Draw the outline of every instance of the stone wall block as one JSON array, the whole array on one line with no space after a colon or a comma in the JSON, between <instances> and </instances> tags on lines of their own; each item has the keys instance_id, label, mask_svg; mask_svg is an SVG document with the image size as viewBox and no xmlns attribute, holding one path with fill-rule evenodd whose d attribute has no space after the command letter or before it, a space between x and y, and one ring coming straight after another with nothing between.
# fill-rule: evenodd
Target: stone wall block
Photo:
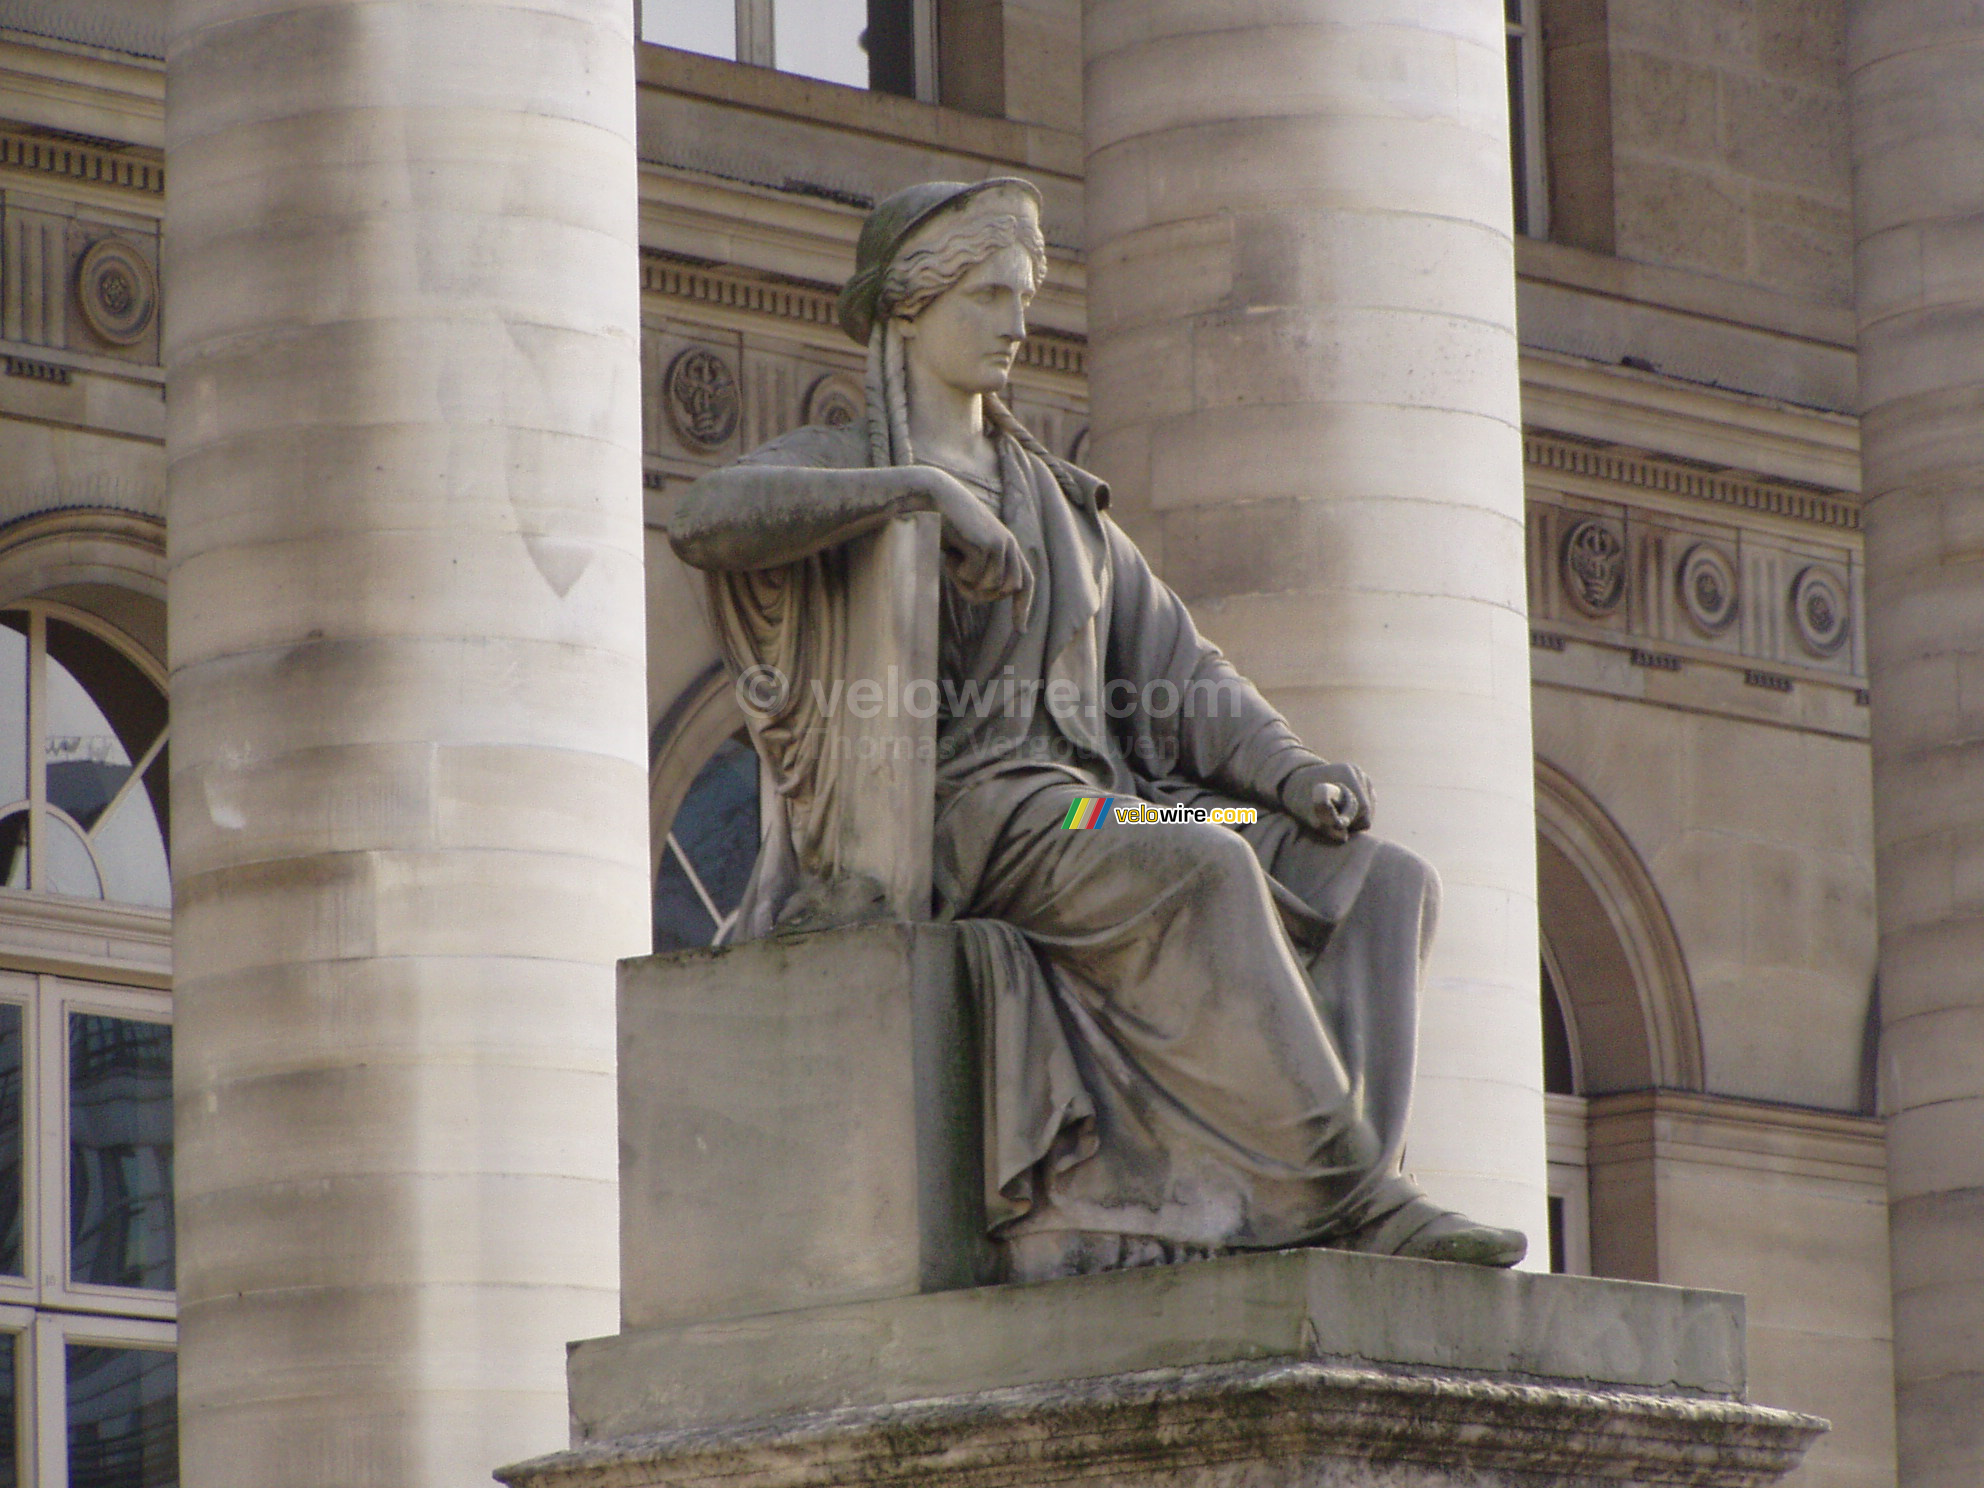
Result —
<instances>
[{"instance_id":1,"label":"stone wall block","mask_svg":"<svg viewBox=\"0 0 1984 1488\"><path fill-rule=\"evenodd\" d=\"M595 857L478 849L429 850L418 845L396 852L349 853L292 861L252 862L202 873L187 869L175 884L176 906L193 909L230 932L229 939L183 968L182 975L195 978L305 960L395 955L452 957L481 955L564 958L573 942L635 949L651 936L646 900L647 862L608 864Z\"/></svg>"},{"instance_id":2,"label":"stone wall block","mask_svg":"<svg viewBox=\"0 0 1984 1488\"><path fill-rule=\"evenodd\" d=\"M1505 422L1491 417L1457 418L1445 409L1363 405L1261 403L1194 410L1190 417L1165 421L1150 430L1151 470L1146 483L1125 484L1148 491L1150 503L1164 510L1229 501L1309 497L1316 469L1331 471L1333 499L1343 502L1393 499L1486 508L1521 532L1521 506L1494 476L1495 462L1506 458L1513 433Z\"/></svg>"},{"instance_id":3,"label":"stone wall block","mask_svg":"<svg viewBox=\"0 0 1984 1488\"><path fill-rule=\"evenodd\" d=\"M501 1204L507 1179L461 1173L325 1176L304 1187L287 1181L235 1188L210 1196L181 1196L177 1212L210 1231L214 1242L197 1269L182 1268L176 1280L190 1305L205 1299L287 1285L456 1286L474 1283L476 1268L492 1257L528 1286L563 1287L571 1277L613 1262L612 1243L618 1216L615 1177L608 1171L595 1179L561 1178L560 1206L571 1222L562 1228L519 1227L494 1235L479 1235L475 1216L491 1204ZM406 1241L410 1211L435 1250L434 1258ZM306 1247L296 1241L306 1229L312 1238Z\"/></svg>"},{"instance_id":4,"label":"stone wall block","mask_svg":"<svg viewBox=\"0 0 1984 1488\"><path fill-rule=\"evenodd\" d=\"M426 743L396 741L299 753L284 776L208 764L181 773L173 850L190 866L231 861L244 847L257 858L380 849L400 842L415 821L434 849L516 847L619 864L647 851L646 823L639 818L613 817L599 808L625 797L632 779L646 776L635 764L604 765L596 756L496 745L439 750ZM310 784L304 791L289 787L291 775Z\"/></svg>"},{"instance_id":5,"label":"stone wall block","mask_svg":"<svg viewBox=\"0 0 1984 1488\"><path fill-rule=\"evenodd\" d=\"M426 110L488 111L493 118L535 115L573 120L599 131L609 148L629 142L633 120L630 30L600 23L605 7L583 3L554 7L429 2L416 6L358 6L254 7L232 17L195 5L175 16L177 37L170 58L182 76L231 76L238 85L221 97L182 89L173 96L172 144L311 114L335 115L376 108L415 118ZM317 57L323 66L297 68L298 57Z\"/></svg>"},{"instance_id":6,"label":"stone wall block","mask_svg":"<svg viewBox=\"0 0 1984 1488\"><path fill-rule=\"evenodd\" d=\"M1502 8L1485 0L1327 0L1185 5L1176 0L1091 0L1085 12L1090 277L1100 314L1092 324L1094 460L1120 490L1125 515L1161 512L1159 561L1189 591L1200 624L1325 752L1361 761L1381 783L1383 831L1425 854L1453 886L1428 998L1421 1105L1410 1140L1414 1166L1441 1174L1447 1199L1542 1234L1540 1056L1534 1049L1534 852L1519 436ZM1167 320L1191 353L1186 405L1160 414L1129 392L1138 355ZM1518 1034L1467 1052L1455 1042L1473 1009L1506 1003ZM1466 1122L1445 1087L1468 1078L1511 1093L1491 1122ZM1231 251L1223 260L1214 215L1230 218ZM1222 506L1240 532L1213 539ZM1196 301L1186 275L1211 265ZM1383 501L1396 502L1397 521L1374 516ZM1119 448L1137 463L1110 466Z\"/></svg>"},{"instance_id":7,"label":"stone wall block","mask_svg":"<svg viewBox=\"0 0 1984 1488\"><path fill-rule=\"evenodd\" d=\"M398 532L453 532L469 528L581 540L616 555L628 552L625 522L609 495L617 486L639 481L639 453L578 431L515 428L499 439L443 422L397 420L348 430L291 425L240 431L184 454L174 463L202 493L174 508L173 551L190 559L224 548L324 537L386 527ZM238 499L254 488L262 463L286 459L313 474L307 498L254 507ZM421 498L443 489L448 500L432 503Z\"/></svg>"},{"instance_id":8,"label":"stone wall block","mask_svg":"<svg viewBox=\"0 0 1984 1488\"><path fill-rule=\"evenodd\" d=\"M174 715L174 771L191 768L206 748L222 749L263 706L276 712L269 744L227 758L230 768L251 766L263 758L345 744L412 741L480 745L494 740L507 746L569 748L621 764L646 763L624 743L630 717L645 727L645 705L626 692L643 678L643 668L602 649L445 637L402 640L383 648L361 642L296 646L218 659L178 679L173 697L184 704ZM305 705L328 682L348 687L351 706L328 715ZM443 668L458 690L418 685L434 668Z\"/></svg>"},{"instance_id":9,"label":"stone wall block","mask_svg":"<svg viewBox=\"0 0 1984 1488\"><path fill-rule=\"evenodd\" d=\"M369 1474L401 1483L474 1480L448 1476L446 1465L545 1445L543 1423L535 1418L540 1397L563 1397L563 1353L537 1344L576 1317L611 1312L612 1293L569 1283L563 1287L348 1286L266 1291L230 1304L224 1299L181 1307L179 1355L206 1353L218 1362L196 1414L181 1413L181 1471L186 1482L295 1482L300 1464L322 1463L323 1476ZM404 1424L412 1402L434 1406L432 1425L414 1438ZM482 1420L475 1406L486 1399L497 1406Z\"/></svg>"},{"instance_id":10,"label":"stone wall block","mask_svg":"<svg viewBox=\"0 0 1984 1488\"><path fill-rule=\"evenodd\" d=\"M500 531L469 533L433 531L331 533L278 544L236 545L180 560L183 569L206 584L213 599L175 618L175 660L184 667L255 648L298 644L313 638L334 642L410 637L494 638L521 632L539 646L625 650L642 640L625 629L645 589L641 557L567 537ZM348 594L348 575L357 570L375 576L361 594ZM487 578L477 585L460 581L465 564Z\"/></svg>"},{"instance_id":11,"label":"stone wall block","mask_svg":"<svg viewBox=\"0 0 1984 1488\"><path fill-rule=\"evenodd\" d=\"M637 346L630 334L609 367L595 369L603 338L592 328L503 320L467 306L461 315L406 321L338 321L303 337L278 327L253 338L233 335L216 349L184 356L186 397L172 401L171 416L175 453L277 424L366 426L400 422L480 425L579 434L638 451L640 434ZM476 365L484 375L468 382L458 376L462 365ZM583 505L576 490L567 499Z\"/></svg>"},{"instance_id":12,"label":"stone wall block","mask_svg":"<svg viewBox=\"0 0 1984 1488\"><path fill-rule=\"evenodd\" d=\"M1506 214L1506 161L1490 135L1436 118L1385 120L1350 115L1324 125L1312 117L1288 116L1205 124L1098 148L1098 161L1122 155L1122 166L1091 178L1088 190L1088 232L1097 244L1155 223L1199 217L1212 207L1236 212L1318 207L1441 218L1453 215L1488 226ZM1333 167L1327 174L1289 176L1275 161L1327 152Z\"/></svg>"},{"instance_id":13,"label":"stone wall block","mask_svg":"<svg viewBox=\"0 0 1984 1488\"><path fill-rule=\"evenodd\" d=\"M1247 101L1244 117L1308 116L1350 106L1379 117L1451 119L1493 135L1497 122L1468 84L1474 69L1456 62L1456 38L1412 27L1348 24L1323 27L1256 24L1214 32L1169 37L1124 50L1091 54L1087 76L1092 98L1086 109L1090 140L1100 146L1200 125L1232 123L1236 113L1221 100L1243 96ZM1188 72L1198 85L1181 89L1170 84ZM1309 44L1318 30L1326 39L1324 46Z\"/></svg>"},{"instance_id":14,"label":"stone wall block","mask_svg":"<svg viewBox=\"0 0 1984 1488\"><path fill-rule=\"evenodd\" d=\"M564 1438L563 1344L611 1324L615 1291L612 963L649 940L639 326L631 11L603 0L473 5L397 0L361 5L191 0L173 10L168 70L168 273L188 291L166 326L173 534L170 589L177 801L202 816L176 846L175 945L181 1256L180 1437L188 1481L363 1488L483 1481L494 1464Z\"/></svg>"}]
</instances>

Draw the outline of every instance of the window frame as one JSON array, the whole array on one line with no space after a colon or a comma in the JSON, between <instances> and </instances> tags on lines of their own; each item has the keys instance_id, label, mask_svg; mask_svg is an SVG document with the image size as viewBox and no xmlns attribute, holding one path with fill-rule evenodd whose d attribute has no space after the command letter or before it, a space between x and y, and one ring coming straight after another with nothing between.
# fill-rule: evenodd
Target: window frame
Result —
<instances>
[{"instance_id":1,"label":"window frame","mask_svg":"<svg viewBox=\"0 0 1984 1488\"><path fill-rule=\"evenodd\" d=\"M775 20L775 0L734 0L734 56L720 59L776 71ZM936 0L910 0L914 51L913 68L913 99L931 105L939 102L936 48ZM666 42L648 41L644 16L648 5L657 0L636 0L636 34L645 44L667 46ZM790 77L808 75L788 72ZM865 87L858 91L875 91Z\"/></svg>"},{"instance_id":2,"label":"window frame","mask_svg":"<svg viewBox=\"0 0 1984 1488\"><path fill-rule=\"evenodd\" d=\"M1549 239L1550 223L1546 125L1545 62L1541 8L1544 0L1506 0L1505 31L1508 53L1508 91L1512 104L1510 122L1512 178L1511 204L1515 233L1524 238Z\"/></svg>"},{"instance_id":3,"label":"window frame","mask_svg":"<svg viewBox=\"0 0 1984 1488\"><path fill-rule=\"evenodd\" d=\"M43 1312L35 1313L30 1332L31 1368L23 1371L16 1355L17 1393L27 1395L32 1405L26 1409L17 1401L17 1422L24 1417L32 1422L32 1430L17 1430L22 1443L22 1482L35 1488L69 1488L66 1350L69 1344L178 1353L176 1323L90 1314Z\"/></svg>"},{"instance_id":4,"label":"window frame","mask_svg":"<svg viewBox=\"0 0 1984 1488\"><path fill-rule=\"evenodd\" d=\"M161 750L169 748L172 736L168 675L163 665L132 637L90 612L62 602L28 597L0 603L0 610L24 611L28 614L26 718L29 828L28 839L28 888L0 887L0 902L101 906L106 910L170 917L169 907L110 898L107 891L94 898L62 894L40 886L45 877L46 834L32 820L39 815L54 814L87 844L91 834L47 797L47 667L59 664L47 655L47 622L54 618L85 632L113 649L156 689L166 704L166 721L159 734L133 764L133 771L120 795L145 789L144 775ZM165 842L169 884L170 839ZM101 886L102 869L96 868Z\"/></svg>"},{"instance_id":5,"label":"window frame","mask_svg":"<svg viewBox=\"0 0 1984 1488\"><path fill-rule=\"evenodd\" d=\"M176 1320L176 1291L121 1287L71 1280L70 1269L69 1016L75 1012L172 1026L171 994L70 975L30 972L0 966L0 1001L21 1005L24 1064L22 1158L23 1277L0 1275L0 1307L51 1308L74 1314L129 1320Z\"/></svg>"}]
</instances>

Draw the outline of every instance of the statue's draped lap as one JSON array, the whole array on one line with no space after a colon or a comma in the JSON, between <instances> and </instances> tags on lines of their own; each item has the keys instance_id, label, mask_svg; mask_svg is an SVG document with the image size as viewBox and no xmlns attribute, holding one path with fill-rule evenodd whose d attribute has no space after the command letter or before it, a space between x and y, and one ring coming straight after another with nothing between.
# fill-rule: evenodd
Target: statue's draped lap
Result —
<instances>
[{"instance_id":1,"label":"statue's draped lap","mask_svg":"<svg viewBox=\"0 0 1984 1488\"><path fill-rule=\"evenodd\" d=\"M1317 762L1274 709L1196 631L1184 607L1103 511L1107 492L1092 476L1000 437L1000 516L1028 556L1036 586L1022 625L1014 600L975 606L945 585L932 912L965 924L988 1082L987 1183L991 1225L1025 1274L1329 1239L1373 1222L1418 1194L1398 1173L1411 1080L1419 964L1431 935L1438 881L1416 856L1365 834L1332 846L1280 811L1280 787L1299 766ZM827 768L834 681L862 675L846 647L840 549L774 568L710 574L711 600L724 645L737 667L774 666L786 683L779 705L751 720L782 805L747 903L746 923L762 933L799 883L833 878L833 771ZM1164 804L1256 805L1261 820L1247 828L1188 823L1069 832L1061 826L1075 800L1103 793ZM858 470L868 464L868 445L859 427L801 429L745 457L760 465Z\"/></svg>"}]
</instances>

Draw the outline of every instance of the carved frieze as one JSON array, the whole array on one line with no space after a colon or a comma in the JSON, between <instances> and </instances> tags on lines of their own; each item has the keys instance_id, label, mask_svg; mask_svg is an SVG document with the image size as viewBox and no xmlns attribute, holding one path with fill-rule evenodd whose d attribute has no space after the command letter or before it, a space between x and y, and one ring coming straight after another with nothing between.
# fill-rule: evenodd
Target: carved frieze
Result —
<instances>
[{"instance_id":1,"label":"carved frieze","mask_svg":"<svg viewBox=\"0 0 1984 1488\"><path fill-rule=\"evenodd\" d=\"M1850 601L1844 575L1826 565L1814 564L1799 570L1790 587L1789 602L1796 633L1803 648L1813 657L1829 658L1839 653L1849 639L1851 631Z\"/></svg>"},{"instance_id":2,"label":"carved frieze","mask_svg":"<svg viewBox=\"0 0 1984 1488\"><path fill-rule=\"evenodd\" d=\"M114 236L96 239L81 255L75 273L75 297L84 321L95 335L116 346L131 346L141 341L150 327L158 304L158 283L150 265L135 245Z\"/></svg>"},{"instance_id":3,"label":"carved frieze","mask_svg":"<svg viewBox=\"0 0 1984 1488\"><path fill-rule=\"evenodd\" d=\"M1561 570L1565 594L1576 608L1592 618L1608 616L1618 609L1626 591L1626 544L1619 524L1600 518L1586 518L1573 523L1566 532L1562 543Z\"/></svg>"},{"instance_id":4,"label":"carved frieze","mask_svg":"<svg viewBox=\"0 0 1984 1488\"><path fill-rule=\"evenodd\" d=\"M1719 636L1736 620L1739 605L1737 573L1732 559L1718 545L1702 542L1689 547L1677 567L1677 589L1684 611L1695 628L1706 636Z\"/></svg>"},{"instance_id":5,"label":"carved frieze","mask_svg":"<svg viewBox=\"0 0 1984 1488\"><path fill-rule=\"evenodd\" d=\"M1740 525L1706 502L1702 511L1619 500L1613 493L1552 491L1533 488L1528 509L1529 597L1533 643L1541 650L1570 652L1569 641L1582 641L1604 648L1637 668L1672 672L1685 679L1709 664L1729 668L1751 687L1780 692L1827 679L1847 688L1859 682L1863 659L1855 642L1853 614L1859 602L1858 542L1831 523L1791 526L1774 512ZM1709 691L1701 702L1712 707L1727 694Z\"/></svg>"},{"instance_id":6,"label":"carved frieze","mask_svg":"<svg viewBox=\"0 0 1984 1488\"><path fill-rule=\"evenodd\" d=\"M852 423L862 418L865 410L865 391L861 383L851 375L843 373L828 373L816 378L805 395L802 423L836 427Z\"/></svg>"},{"instance_id":7,"label":"carved frieze","mask_svg":"<svg viewBox=\"0 0 1984 1488\"><path fill-rule=\"evenodd\" d=\"M693 346L676 353L663 376L663 402L671 428L683 445L695 452L717 451L727 445L736 434L743 407L738 376L724 356L708 347Z\"/></svg>"}]
</instances>

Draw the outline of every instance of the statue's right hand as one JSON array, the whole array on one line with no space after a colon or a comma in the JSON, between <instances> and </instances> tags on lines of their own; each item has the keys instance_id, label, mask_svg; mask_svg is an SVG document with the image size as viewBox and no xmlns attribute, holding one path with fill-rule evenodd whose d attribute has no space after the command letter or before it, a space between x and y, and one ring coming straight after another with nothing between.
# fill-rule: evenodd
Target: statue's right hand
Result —
<instances>
[{"instance_id":1,"label":"statue's right hand","mask_svg":"<svg viewBox=\"0 0 1984 1488\"><path fill-rule=\"evenodd\" d=\"M930 479L930 494L942 521L942 545L947 573L967 598L977 603L988 603L1015 595L1015 624L1024 629L1030 605L1033 582L1031 568L1016 538L989 506L948 473L934 467L921 467Z\"/></svg>"}]
</instances>

